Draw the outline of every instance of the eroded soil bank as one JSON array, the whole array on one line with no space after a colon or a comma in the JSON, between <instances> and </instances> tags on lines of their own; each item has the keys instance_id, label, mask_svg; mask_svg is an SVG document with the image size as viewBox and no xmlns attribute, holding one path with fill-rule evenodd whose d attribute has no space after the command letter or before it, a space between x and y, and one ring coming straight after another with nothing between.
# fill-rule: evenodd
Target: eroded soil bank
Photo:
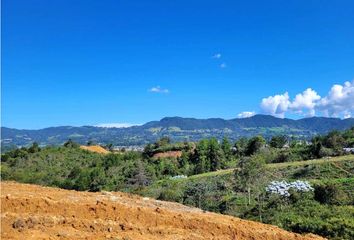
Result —
<instances>
[{"instance_id":1,"label":"eroded soil bank","mask_svg":"<svg viewBox=\"0 0 354 240\"><path fill-rule=\"evenodd\" d=\"M313 235L301 235L288 232L277 227L218 214L207 212L175 203L159 201L119 192L103 192L97 193L81 192L10 182L1 182L1 239L96 239L137 240L155 240L159 239L178 240L216 239L245 240L305 240L324 239Z\"/></svg>"}]
</instances>

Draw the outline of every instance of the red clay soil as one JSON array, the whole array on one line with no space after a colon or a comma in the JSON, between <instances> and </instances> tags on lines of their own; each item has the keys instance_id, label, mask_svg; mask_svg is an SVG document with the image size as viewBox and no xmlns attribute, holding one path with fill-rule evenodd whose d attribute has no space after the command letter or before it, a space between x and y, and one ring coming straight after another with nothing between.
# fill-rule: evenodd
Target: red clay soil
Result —
<instances>
[{"instance_id":1,"label":"red clay soil","mask_svg":"<svg viewBox=\"0 0 354 240\"><path fill-rule=\"evenodd\" d=\"M174 158L181 157L182 155L182 151L167 151L165 152L157 153L153 155L153 158L165 158L170 157Z\"/></svg>"},{"instance_id":2,"label":"red clay soil","mask_svg":"<svg viewBox=\"0 0 354 240\"><path fill-rule=\"evenodd\" d=\"M201 239L244 240L308 240L323 239L314 235L302 235L291 233L274 226L257 223L219 214L207 212L175 203L159 201L119 192L106 192L94 193L73 191L12 182L1 182L1 239L82 239L151 240L163 239L172 240L197 240Z\"/></svg>"}]
</instances>

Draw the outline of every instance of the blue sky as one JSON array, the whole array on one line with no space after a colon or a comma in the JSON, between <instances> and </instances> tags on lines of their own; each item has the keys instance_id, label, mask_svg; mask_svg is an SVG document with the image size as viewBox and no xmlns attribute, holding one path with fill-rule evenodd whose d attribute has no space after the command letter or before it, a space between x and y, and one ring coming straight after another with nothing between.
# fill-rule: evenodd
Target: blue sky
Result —
<instances>
[{"instance_id":1,"label":"blue sky","mask_svg":"<svg viewBox=\"0 0 354 240\"><path fill-rule=\"evenodd\" d=\"M2 126L33 129L61 125L88 125L108 123L142 123L168 116L195 117L199 118L220 117L228 119L248 115L241 112L272 114L276 116L297 118L305 116L319 115L345 117L351 116L354 112L354 1L308 1L158 1L74 0L2 0ZM297 94L301 95L299 99L295 100ZM303 93L308 87L312 90Z\"/></svg>"}]
</instances>

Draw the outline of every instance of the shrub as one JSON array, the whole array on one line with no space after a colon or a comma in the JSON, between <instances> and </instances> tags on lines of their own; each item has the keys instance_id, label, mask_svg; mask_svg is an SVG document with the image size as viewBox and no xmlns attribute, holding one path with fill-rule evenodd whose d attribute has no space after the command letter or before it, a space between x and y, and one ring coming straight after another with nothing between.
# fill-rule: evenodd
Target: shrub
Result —
<instances>
[{"instance_id":1,"label":"shrub","mask_svg":"<svg viewBox=\"0 0 354 240\"><path fill-rule=\"evenodd\" d=\"M328 184L324 185L319 185L315 187L314 196L315 200L323 204L327 204L338 205L345 204L346 201L347 203L347 198L348 198L345 192L340 189L336 184Z\"/></svg>"}]
</instances>

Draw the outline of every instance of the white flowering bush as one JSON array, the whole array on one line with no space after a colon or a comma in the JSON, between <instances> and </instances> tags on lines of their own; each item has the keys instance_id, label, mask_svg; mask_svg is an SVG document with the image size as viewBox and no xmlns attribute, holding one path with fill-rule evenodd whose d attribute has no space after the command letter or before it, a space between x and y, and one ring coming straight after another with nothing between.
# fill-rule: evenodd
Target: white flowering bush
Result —
<instances>
[{"instance_id":1,"label":"white flowering bush","mask_svg":"<svg viewBox=\"0 0 354 240\"><path fill-rule=\"evenodd\" d=\"M273 181L266 187L266 191L269 193L276 194L281 196L288 197L292 194L288 191L293 190L297 192L307 192L312 191L314 190L309 183L310 182L297 180L297 181L292 182L280 181Z\"/></svg>"},{"instance_id":2,"label":"white flowering bush","mask_svg":"<svg viewBox=\"0 0 354 240\"><path fill-rule=\"evenodd\" d=\"M169 178L172 180L183 179L187 178L187 176L183 175L177 175Z\"/></svg>"}]
</instances>

